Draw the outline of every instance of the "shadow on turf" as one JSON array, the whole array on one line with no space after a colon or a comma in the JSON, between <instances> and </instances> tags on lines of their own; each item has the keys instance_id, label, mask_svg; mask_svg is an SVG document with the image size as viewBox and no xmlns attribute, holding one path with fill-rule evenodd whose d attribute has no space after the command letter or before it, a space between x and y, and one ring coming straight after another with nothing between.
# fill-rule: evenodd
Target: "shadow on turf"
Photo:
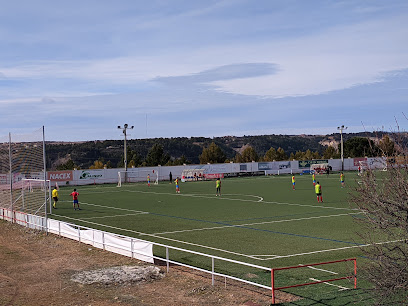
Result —
<instances>
[{"instance_id":1,"label":"shadow on turf","mask_svg":"<svg viewBox=\"0 0 408 306\"><path fill-rule=\"evenodd\" d=\"M330 306L337 305L335 306L354 305L371 305L375 304L374 298L364 289L352 289L350 290L340 292L342 293L334 294L329 297L324 297L320 299L304 296L299 296L300 300L296 301L284 303L278 303L274 305L286 305L284 306L295 305L303 306L308 305L325 305Z\"/></svg>"}]
</instances>

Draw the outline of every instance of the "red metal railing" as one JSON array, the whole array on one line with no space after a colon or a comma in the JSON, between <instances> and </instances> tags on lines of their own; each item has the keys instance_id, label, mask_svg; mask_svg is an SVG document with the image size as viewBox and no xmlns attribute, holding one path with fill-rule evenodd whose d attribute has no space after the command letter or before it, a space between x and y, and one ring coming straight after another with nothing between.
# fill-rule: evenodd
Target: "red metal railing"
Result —
<instances>
[{"instance_id":1,"label":"red metal railing","mask_svg":"<svg viewBox=\"0 0 408 306\"><path fill-rule=\"evenodd\" d=\"M358 288L357 287L357 267L356 258L350 258L352 259L347 259L334 261L326 262L311 264L296 266L277 268L272 268L271 271L271 277L272 299L272 304L275 304L275 290L279 290L284 289L297 287L316 284L327 282L331 282L346 279L354 279L354 289ZM353 261L354 263L354 274L349 276L342 277L324 280L311 282L307 283L293 285L280 287L275 287L275 281L274 277L275 275L275 271L282 270L302 268L321 265L337 263L343 262L347 262L348 261Z\"/></svg>"}]
</instances>

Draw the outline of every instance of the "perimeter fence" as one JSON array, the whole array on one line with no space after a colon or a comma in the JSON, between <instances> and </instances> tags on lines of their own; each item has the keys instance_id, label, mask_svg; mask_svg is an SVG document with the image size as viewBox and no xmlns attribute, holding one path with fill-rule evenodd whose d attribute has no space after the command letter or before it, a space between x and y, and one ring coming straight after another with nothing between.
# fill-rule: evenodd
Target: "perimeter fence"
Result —
<instances>
[{"instance_id":1,"label":"perimeter fence","mask_svg":"<svg viewBox=\"0 0 408 306\"><path fill-rule=\"evenodd\" d=\"M12 210L3 208L0 208L0 219L10 221L32 229L41 230L87 244L91 245L94 247L133 258L152 263L156 261L165 263L167 272L169 272L170 265L177 265L200 271L211 275L212 285L215 285L215 277L223 278L224 280L229 279L248 284L261 288L272 290L270 275L270 268L212 255L167 245L143 240L77 225L62 221ZM226 273L226 271L240 271L246 274L251 272L268 276L267 279L262 280L270 285L267 285L251 281ZM155 249L155 254L163 254L163 256L153 255L153 246ZM176 258L184 258L184 262L176 260ZM231 268L232 264L236 268ZM200 262L205 264L196 264Z\"/></svg>"},{"instance_id":2,"label":"perimeter fence","mask_svg":"<svg viewBox=\"0 0 408 306\"><path fill-rule=\"evenodd\" d=\"M357 288L356 280L357 274L356 259L349 259L330 262L305 265L301 267L308 267L318 265L349 261L354 261L354 271L353 275L309 283L279 287L276 286L274 272L280 270L300 268L300 267L270 268L230 259L167 245L112 233L40 216L12 210L4 208L0 208L0 219L12 222L26 227L32 229L44 231L90 245L94 247L150 263L156 263L161 262L165 264L167 273L170 271L170 265L175 265L184 267L206 273L211 275L211 284L215 285L216 277L218 277L218 281L223 280L227 284L227 279L232 280L268 290L271 294L272 304L276 302L276 291L282 289L329 282L344 279L354 279L354 288ZM244 276L252 276L256 275L259 282L249 280ZM156 249L153 254L153 247Z\"/></svg>"}]
</instances>

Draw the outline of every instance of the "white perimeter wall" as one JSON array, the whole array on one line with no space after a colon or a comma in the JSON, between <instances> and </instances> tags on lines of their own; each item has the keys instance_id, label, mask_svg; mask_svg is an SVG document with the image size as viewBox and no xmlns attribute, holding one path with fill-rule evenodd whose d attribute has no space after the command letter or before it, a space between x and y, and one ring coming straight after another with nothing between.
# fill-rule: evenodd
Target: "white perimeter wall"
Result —
<instances>
[{"instance_id":1,"label":"white perimeter wall","mask_svg":"<svg viewBox=\"0 0 408 306\"><path fill-rule=\"evenodd\" d=\"M319 163L328 162L334 171L341 171L341 159L331 159L327 160L307 161L286 161L264 162L238 163L211 164L199 165L164 166L137 168L128 168L128 172L139 172L140 181L145 181L148 172L152 181L157 177L152 171L158 172L160 181L169 180L169 174L172 173L173 180L181 176L183 169L204 169L204 173L208 174L223 173L227 175L246 174L261 171L268 174L275 175L307 172L311 167L306 163ZM124 171L124 168L116 168L114 169L102 169L74 170L72 174L72 180L68 181L60 181L57 183L61 186L65 184L74 185L105 184L103 183L118 183L118 171ZM348 158L344 160L344 171L357 170L359 165L359 160L365 160L370 167L378 169L385 167L385 158Z\"/></svg>"}]
</instances>

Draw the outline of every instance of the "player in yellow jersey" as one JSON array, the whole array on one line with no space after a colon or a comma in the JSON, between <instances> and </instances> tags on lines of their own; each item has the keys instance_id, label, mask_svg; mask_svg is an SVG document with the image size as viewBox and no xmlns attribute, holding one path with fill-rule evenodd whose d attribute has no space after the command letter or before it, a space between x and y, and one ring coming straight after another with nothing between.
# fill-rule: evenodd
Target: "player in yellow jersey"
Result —
<instances>
[{"instance_id":1,"label":"player in yellow jersey","mask_svg":"<svg viewBox=\"0 0 408 306\"><path fill-rule=\"evenodd\" d=\"M314 187L316 183L315 174L314 172L312 176L313 181L313 185Z\"/></svg>"},{"instance_id":2,"label":"player in yellow jersey","mask_svg":"<svg viewBox=\"0 0 408 306\"><path fill-rule=\"evenodd\" d=\"M179 178L177 177L175 181L176 187L176 193L180 193L179 182Z\"/></svg>"},{"instance_id":3,"label":"player in yellow jersey","mask_svg":"<svg viewBox=\"0 0 408 306\"><path fill-rule=\"evenodd\" d=\"M216 196L221 196L221 182L220 178L217 178L216 183Z\"/></svg>"},{"instance_id":4,"label":"player in yellow jersey","mask_svg":"<svg viewBox=\"0 0 408 306\"><path fill-rule=\"evenodd\" d=\"M296 181L295 183L295 177L293 173L292 178L292 189L295 190L295 185Z\"/></svg>"},{"instance_id":5,"label":"player in yellow jersey","mask_svg":"<svg viewBox=\"0 0 408 306\"><path fill-rule=\"evenodd\" d=\"M147 178L147 184L149 188L150 186L150 176L148 173Z\"/></svg>"},{"instance_id":6,"label":"player in yellow jersey","mask_svg":"<svg viewBox=\"0 0 408 306\"><path fill-rule=\"evenodd\" d=\"M56 205L58 201L58 192L57 187L54 187L53 191L52 192L52 197L54 202L53 203L53 208L56 209L57 209Z\"/></svg>"},{"instance_id":7,"label":"player in yellow jersey","mask_svg":"<svg viewBox=\"0 0 408 306\"><path fill-rule=\"evenodd\" d=\"M342 171L340 174L340 180L342 189L345 185L344 175Z\"/></svg>"},{"instance_id":8,"label":"player in yellow jersey","mask_svg":"<svg viewBox=\"0 0 408 306\"><path fill-rule=\"evenodd\" d=\"M317 201L319 202L323 202L322 195L322 189L320 183L319 185L319 181L318 180L315 186L315 192L317 197Z\"/></svg>"}]
</instances>

